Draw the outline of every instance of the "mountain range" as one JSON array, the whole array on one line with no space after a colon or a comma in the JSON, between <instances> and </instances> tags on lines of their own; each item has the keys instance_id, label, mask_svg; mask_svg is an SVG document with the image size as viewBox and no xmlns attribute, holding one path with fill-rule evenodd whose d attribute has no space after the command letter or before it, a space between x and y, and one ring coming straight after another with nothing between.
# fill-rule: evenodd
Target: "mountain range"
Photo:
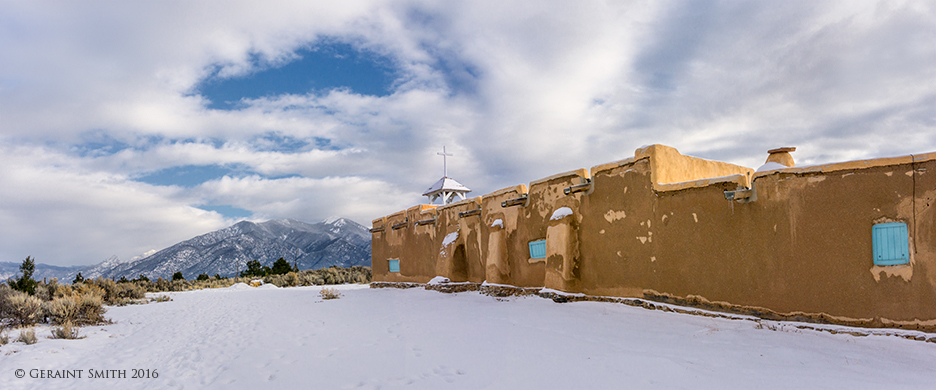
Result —
<instances>
[{"instance_id":1,"label":"mountain range","mask_svg":"<svg viewBox=\"0 0 936 390\"><path fill-rule=\"evenodd\" d=\"M290 219L265 221L261 223L242 221L232 226L189 239L139 259L122 263L117 257L112 257L98 264L89 266L61 267L37 263L34 279L58 277L60 281L71 282L80 271L85 278L102 277L116 279L123 277L131 279L144 275L153 280L159 277L169 278L176 272L182 272L185 279L192 279L200 274L232 276L245 269L247 261L258 260L264 265L271 266L274 261L281 257L298 266L299 270L324 268L332 266L348 267L357 265L370 266L370 234L367 228L353 221L343 218L330 218L315 224ZM20 263L0 262L0 281L19 275Z\"/></svg>"}]
</instances>

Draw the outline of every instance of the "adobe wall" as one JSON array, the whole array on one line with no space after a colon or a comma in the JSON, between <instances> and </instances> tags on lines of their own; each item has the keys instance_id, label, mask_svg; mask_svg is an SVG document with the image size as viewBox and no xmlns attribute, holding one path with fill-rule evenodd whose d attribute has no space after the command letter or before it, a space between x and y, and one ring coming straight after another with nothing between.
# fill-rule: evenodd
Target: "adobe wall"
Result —
<instances>
[{"instance_id":1,"label":"adobe wall","mask_svg":"<svg viewBox=\"0 0 936 390\"><path fill-rule=\"evenodd\" d=\"M482 197L482 215L484 222L481 226L482 254L488 265L486 277L489 283L508 284L520 287L544 287L547 275L547 264L556 272L556 261L562 262L561 254L557 253L555 241L547 240L547 257L543 259L535 259L530 257L528 245L530 241L545 240L550 232L557 233L555 226L563 224L577 226L580 214L558 220L550 221L554 211L562 207L568 207L572 210L578 210L583 191L566 196L563 189L580 184L587 183L589 175L588 170L580 169L531 182L528 192L525 185L507 188ZM515 205L504 206L502 202L521 199L525 194L527 198ZM574 267L574 259L570 258L572 262L567 268Z\"/></svg>"},{"instance_id":2,"label":"adobe wall","mask_svg":"<svg viewBox=\"0 0 936 390\"><path fill-rule=\"evenodd\" d=\"M480 226L480 214L481 198L477 197L439 207L437 211L438 218L434 227L445 234L436 242L436 248L440 248L437 252L437 272L429 277L441 275L448 277L455 282L471 282L480 283L485 280L485 265L482 261ZM460 216L463 212L471 215Z\"/></svg>"},{"instance_id":3,"label":"adobe wall","mask_svg":"<svg viewBox=\"0 0 936 390\"><path fill-rule=\"evenodd\" d=\"M585 294L635 297L662 296L770 311L786 315L832 316L840 322L882 326L891 321L910 326L936 324L936 282L932 201L936 187L931 171L936 168L933 160L913 164L887 165L869 167L827 166L823 169L788 169L757 174L753 181L756 200L727 201L723 192L736 190L744 180L727 180L662 193L652 190L650 160L645 158L623 166L600 170L593 175L594 191L582 203L581 214L605 218L584 218L581 227L581 291ZM875 267L872 259L871 226L883 222L907 222L910 230L911 265Z\"/></svg>"},{"instance_id":4,"label":"adobe wall","mask_svg":"<svg viewBox=\"0 0 936 390\"><path fill-rule=\"evenodd\" d=\"M435 206L418 205L373 221L373 229L380 229L372 234L372 274L381 275L379 280L398 282L418 282L423 283L435 276L437 265L435 259L428 259L429 254L438 253L437 244L440 232L432 225L416 225L416 222L425 219L431 219L435 217ZM390 273L388 267L388 259L399 259L400 273Z\"/></svg>"},{"instance_id":5,"label":"adobe wall","mask_svg":"<svg viewBox=\"0 0 936 390\"><path fill-rule=\"evenodd\" d=\"M437 275L468 281L507 284L523 287L544 287L591 295L652 298L762 315L774 314L858 325L936 329L936 216L931 205L936 197L936 154L754 172L749 168L684 156L672 148L656 145L638 149L633 158L554 176L487 195L429 211L413 208L374 221L390 230L373 234L373 280L425 282ZM899 266L873 266L871 232L874 223L906 222L911 242L911 264ZM389 226L427 211L438 217L434 224L393 230ZM528 242L546 239L546 259L530 259ZM449 250L454 245L463 245L466 266L456 265ZM386 258L401 258L401 273L387 273ZM479 207L481 212L461 218L457 212ZM444 238L457 230L458 236L444 247ZM502 202L516 200L516 205L504 207Z\"/></svg>"}]
</instances>

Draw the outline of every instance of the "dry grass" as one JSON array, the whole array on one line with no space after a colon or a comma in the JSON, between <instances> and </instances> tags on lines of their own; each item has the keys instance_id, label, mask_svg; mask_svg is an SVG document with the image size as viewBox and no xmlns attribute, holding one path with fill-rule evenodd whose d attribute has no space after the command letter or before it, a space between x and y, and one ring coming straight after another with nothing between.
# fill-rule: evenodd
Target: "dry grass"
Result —
<instances>
[{"instance_id":1,"label":"dry grass","mask_svg":"<svg viewBox=\"0 0 936 390\"><path fill-rule=\"evenodd\" d=\"M321 298L327 300L340 298L341 296L340 292L338 292L338 290L334 288L323 288L320 292L319 294Z\"/></svg>"},{"instance_id":2,"label":"dry grass","mask_svg":"<svg viewBox=\"0 0 936 390\"><path fill-rule=\"evenodd\" d=\"M26 343L24 344L30 345L34 344L38 341L35 335L35 330L31 329L22 330L19 335L16 341Z\"/></svg>"},{"instance_id":3,"label":"dry grass","mask_svg":"<svg viewBox=\"0 0 936 390\"><path fill-rule=\"evenodd\" d=\"M79 327L72 326L71 322L66 322L60 326L51 328L51 334L52 334L50 338L55 339L80 339L85 337L79 336Z\"/></svg>"},{"instance_id":4,"label":"dry grass","mask_svg":"<svg viewBox=\"0 0 936 390\"><path fill-rule=\"evenodd\" d=\"M9 318L12 324L17 327L31 326L41 319L42 307L42 302L40 299L18 291L14 291L6 295L2 310L4 315Z\"/></svg>"}]
</instances>

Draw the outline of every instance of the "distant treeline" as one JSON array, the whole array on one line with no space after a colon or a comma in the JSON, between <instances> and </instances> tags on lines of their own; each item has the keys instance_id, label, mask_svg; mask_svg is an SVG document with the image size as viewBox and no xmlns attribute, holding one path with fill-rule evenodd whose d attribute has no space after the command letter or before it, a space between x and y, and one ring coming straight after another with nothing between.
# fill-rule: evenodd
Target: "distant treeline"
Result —
<instances>
[{"instance_id":1,"label":"distant treeline","mask_svg":"<svg viewBox=\"0 0 936 390\"><path fill-rule=\"evenodd\" d=\"M269 274L261 277L257 276L228 277L200 275L194 280L187 280L177 273L172 280L160 278L153 281L143 277L125 281L118 281L117 284L130 283L138 285L147 292L160 292L181 291L210 288L224 288L239 283L249 284L255 280L262 280L267 284L272 284L278 287L293 287L302 286L371 283L372 276L370 267L356 266L345 268L333 267L315 270L291 271L284 274Z\"/></svg>"},{"instance_id":2,"label":"distant treeline","mask_svg":"<svg viewBox=\"0 0 936 390\"><path fill-rule=\"evenodd\" d=\"M193 280L187 280L181 272L176 272L171 279L159 278L152 280L143 275L133 279L121 278L115 281L108 279L99 278L92 280L83 278L80 274L72 281L73 285L81 283L103 284L115 283L119 285L135 285L145 292L171 292L210 288L224 288L239 283L249 284L253 281L258 280L281 287L288 287L343 284L355 284L370 283L372 275L370 267L356 266L345 268L333 266L333 267L315 270L290 271L280 274L273 274L247 275L239 277L223 277L219 275L211 276L200 274Z\"/></svg>"}]
</instances>

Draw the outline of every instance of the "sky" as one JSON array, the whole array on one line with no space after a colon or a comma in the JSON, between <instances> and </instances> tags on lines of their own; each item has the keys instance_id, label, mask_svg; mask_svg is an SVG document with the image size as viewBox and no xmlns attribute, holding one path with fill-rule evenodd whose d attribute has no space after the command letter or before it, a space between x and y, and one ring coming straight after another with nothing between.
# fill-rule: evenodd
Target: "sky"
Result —
<instances>
[{"instance_id":1,"label":"sky","mask_svg":"<svg viewBox=\"0 0 936 390\"><path fill-rule=\"evenodd\" d=\"M758 168L772 148L794 145L797 164L814 164L936 151L936 3L929 1L502 1L351 0L342 2L168 1L114 1L58 2L2 0L0 4L0 233L0 261L21 261L27 256L51 265L90 265L115 255L123 261L241 221L289 218L312 222L339 215L369 226L371 220L426 201L420 194L442 176L442 147L449 151L448 174L480 195L562 172L628 158L643 144L667 144L686 154Z\"/></svg>"}]
</instances>

